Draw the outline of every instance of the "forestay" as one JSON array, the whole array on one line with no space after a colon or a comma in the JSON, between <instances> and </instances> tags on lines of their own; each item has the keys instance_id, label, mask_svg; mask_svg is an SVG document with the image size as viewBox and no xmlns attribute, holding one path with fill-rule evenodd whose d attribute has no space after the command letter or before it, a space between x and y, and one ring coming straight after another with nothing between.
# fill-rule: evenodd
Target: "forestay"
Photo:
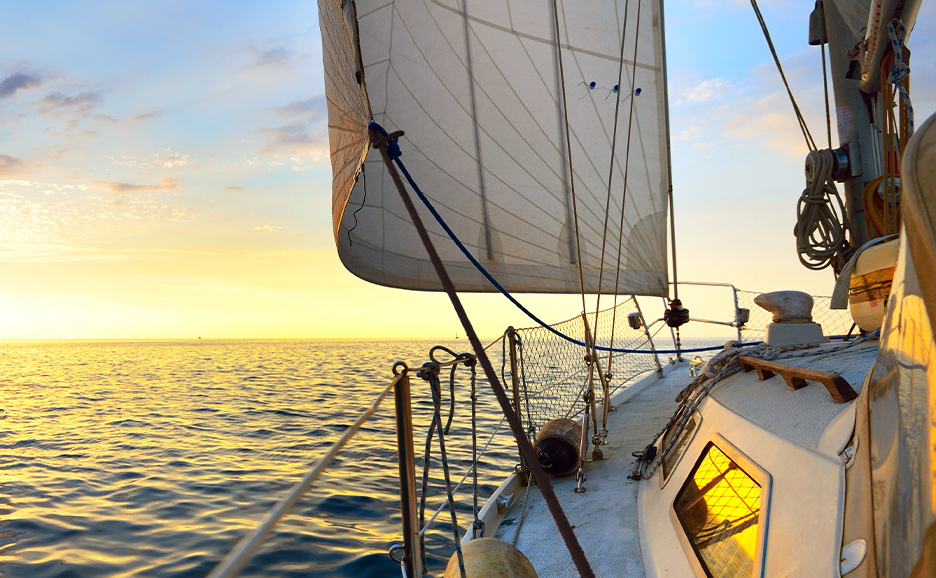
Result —
<instances>
[{"instance_id":1,"label":"forestay","mask_svg":"<svg viewBox=\"0 0 936 578\"><path fill-rule=\"evenodd\" d=\"M418 184L467 248L509 291L580 292L578 259L581 254L585 291L598 292L606 214L608 226L601 291L628 293L666 295L666 212L669 179L661 14L658 1L585 2L536 0L418 0L337 2L320 1L333 169L334 232L341 260L352 273L378 284L430 291L441 288L378 155L367 151L366 124L368 113L389 131L403 130L403 160ZM465 292L493 290L426 212L437 247L457 287ZM612 146L616 106L619 114L616 146ZM354 181L362 157L366 157L364 176ZM611 174L611 208L605 210ZM573 210L578 210L578 236ZM356 45L360 53L346 52Z\"/></svg>"}]
</instances>

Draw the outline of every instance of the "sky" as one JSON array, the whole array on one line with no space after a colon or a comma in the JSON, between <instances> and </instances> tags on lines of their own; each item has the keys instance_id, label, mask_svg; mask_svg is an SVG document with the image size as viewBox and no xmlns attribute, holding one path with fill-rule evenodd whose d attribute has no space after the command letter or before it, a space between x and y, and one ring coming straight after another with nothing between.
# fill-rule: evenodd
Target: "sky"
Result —
<instances>
[{"instance_id":1,"label":"sky","mask_svg":"<svg viewBox=\"0 0 936 578\"><path fill-rule=\"evenodd\" d=\"M365 283L344 270L335 253L330 211L331 184L320 36L315 2L171 1L17 3L0 18L0 339L385 338L441 338L463 333L445 296L383 288ZM792 231L807 151L750 4L739 0L674 0L666 3L673 170L680 280L725 281L750 290L800 289L816 294L831 294L832 273L807 271L797 262ZM810 0L762 0L761 7L795 95L817 140L825 131L819 49L806 44ZM911 40L914 106L919 124L936 110L936 9L923 7ZM463 299L480 335L494 338L509 324L526 327L530 322L500 295L466 295ZM520 299L542 318L558 321L580 313L580 296L525 295ZM718 318L725 310L711 304L731 297L704 293L696 304L683 298L696 316ZM688 330L689 335L711 335L710 326Z\"/></svg>"}]
</instances>

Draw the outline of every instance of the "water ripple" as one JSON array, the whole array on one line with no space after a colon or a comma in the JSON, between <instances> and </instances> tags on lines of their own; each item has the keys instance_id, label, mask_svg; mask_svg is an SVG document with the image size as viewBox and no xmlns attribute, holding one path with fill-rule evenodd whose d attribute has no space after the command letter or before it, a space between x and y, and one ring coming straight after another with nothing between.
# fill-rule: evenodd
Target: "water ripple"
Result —
<instances>
[{"instance_id":1,"label":"water ripple","mask_svg":"<svg viewBox=\"0 0 936 578\"><path fill-rule=\"evenodd\" d=\"M404 359L413 367L421 365L434 341L351 342L347 341L204 341L123 342L0 342L0 383L8 393L0 403L0 448L10 450L0 457L0 576L34 578L80 576L204 576L297 480L389 382L393 362ZM372 418L247 567L244 575L369 577L396 575L400 569L385 553L401 539L395 433L391 400ZM484 461L482 495L488 495L515 464L515 449L506 437ZM443 525L427 532L431 564L440 571L452 547L450 529ZM429 424L427 384L414 379L413 388L418 451ZM459 479L470 460L463 432L460 446L452 440L449 461ZM494 400L481 397L481 430L491 431L499 419ZM431 476L435 489L428 506L438 508L442 473L436 469ZM464 529L470 521L470 507L459 506L459 521ZM460 393L458 415L467 418L466 394ZM470 505L470 487L459 493ZM464 341L445 344L463 350Z\"/></svg>"}]
</instances>

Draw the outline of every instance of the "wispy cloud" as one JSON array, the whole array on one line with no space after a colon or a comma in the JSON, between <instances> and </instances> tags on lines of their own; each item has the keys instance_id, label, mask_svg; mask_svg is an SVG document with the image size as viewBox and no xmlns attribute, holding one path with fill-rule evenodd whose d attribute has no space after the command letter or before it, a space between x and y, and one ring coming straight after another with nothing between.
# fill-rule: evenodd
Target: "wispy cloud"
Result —
<instances>
[{"instance_id":1,"label":"wispy cloud","mask_svg":"<svg viewBox=\"0 0 936 578\"><path fill-rule=\"evenodd\" d=\"M241 192L245 190L245 188L240 186L228 186L223 189L225 190L233 192Z\"/></svg>"},{"instance_id":2,"label":"wispy cloud","mask_svg":"<svg viewBox=\"0 0 936 578\"><path fill-rule=\"evenodd\" d=\"M27 166L26 162L18 158L7 155L0 155L0 177L7 177L21 174L26 171Z\"/></svg>"},{"instance_id":3,"label":"wispy cloud","mask_svg":"<svg viewBox=\"0 0 936 578\"><path fill-rule=\"evenodd\" d=\"M154 119L159 118L163 116L161 112L157 111L148 111L146 112L134 114L129 117L130 120L136 122L143 122Z\"/></svg>"},{"instance_id":4,"label":"wispy cloud","mask_svg":"<svg viewBox=\"0 0 936 578\"><path fill-rule=\"evenodd\" d=\"M294 49L288 47L280 46L264 49L257 48L249 44L248 49L252 56L252 60L248 63L248 67L255 68L282 68L290 65L292 60L296 57L297 53Z\"/></svg>"},{"instance_id":5,"label":"wispy cloud","mask_svg":"<svg viewBox=\"0 0 936 578\"><path fill-rule=\"evenodd\" d=\"M736 92L730 83L723 79L715 78L701 81L681 92L676 99L672 106L678 106L707 103L721 101L725 100L729 94Z\"/></svg>"},{"instance_id":6,"label":"wispy cloud","mask_svg":"<svg viewBox=\"0 0 936 578\"><path fill-rule=\"evenodd\" d=\"M145 156L131 155L111 156L109 159L119 166L130 167L151 167L172 168L186 166L189 162L189 155L178 151L174 151L170 148L166 148L160 152Z\"/></svg>"},{"instance_id":7,"label":"wispy cloud","mask_svg":"<svg viewBox=\"0 0 936 578\"><path fill-rule=\"evenodd\" d=\"M273 226L268 224L264 224L264 225L252 227L254 231L268 232L272 232L284 229L284 227L280 226Z\"/></svg>"},{"instance_id":8,"label":"wispy cloud","mask_svg":"<svg viewBox=\"0 0 936 578\"><path fill-rule=\"evenodd\" d=\"M3 79L0 83L0 99L10 98L17 92L21 90L26 90L40 85L41 81L40 77L20 72L17 72Z\"/></svg>"},{"instance_id":9,"label":"wispy cloud","mask_svg":"<svg viewBox=\"0 0 936 578\"><path fill-rule=\"evenodd\" d=\"M327 105L324 95L317 95L307 99L291 102L271 110L275 116L287 120L287 124L271 127L260 127L255 131L265 137L265 141L258 154L286 158L292 160L294 170L304 170L309 167L308 162L317 162L328 156L328 145L325 127L327 120Z\"/></svg>"},{"instance_id":10,"label":"wispy cloud","mask_svg":"<svg viewBox=\"0 0 936 578\"><path fill-rule=\"evenodd\" d=\"M72 96L67 96L57 91L47 95L42 99L41 104L40 111L55 114L63 110L80 113L87 113L100 102L102 96L100 92L81 92Z\"/></svg>"},{"instance_id":11,"label":"wispy cloud","mask_svg":"<svg viewBox=\"0 0 936 578\"><path fill-rule=\"evenodd\" d=\"M300 101L294 101L273 109L274 114L282 118L288 118L303 117L311 119L316 119L324 117L327 113L327 101L325 95L319 95Z\"/></svg>"},{"instance_id":12,"label":"wispy cloud","mask_svg":"<svg viewBox=\"0 0 936 578\"><path fill-rule=\"evenodd\" d=\"M749 143L795 156L805 154L805 142L800 132L787 95L773 62L765 62L749 71L745 80L732 82L719 78L684 80L680 88L678 80L673 91L677 96L673 103L674 142L682 142L696 150L704 150L716 142L732 141ZM814 50L784 56L783 66L799 105L815 138L824 142L825 124L820 67Z\"/></svg>"},{"instance_id":13,"label":"wispy cloud","mask_svg":"<svg viewBox=\"0 0 936 578\"><path fill-rule=\"evenodd\" d=\"M131 183L111 181L91 181L95 186L109 191L113 193L124 193L146 191L169 191L177 189L182 184L179 179L172 177L163 177L158 183L152 184L147 184Z\"/></svg>"}]
</instances>

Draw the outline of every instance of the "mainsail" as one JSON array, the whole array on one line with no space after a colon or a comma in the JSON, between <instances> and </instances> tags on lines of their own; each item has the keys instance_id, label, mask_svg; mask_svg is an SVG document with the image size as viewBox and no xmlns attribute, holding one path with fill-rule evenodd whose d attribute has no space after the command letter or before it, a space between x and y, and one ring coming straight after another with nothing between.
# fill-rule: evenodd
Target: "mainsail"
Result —
<instances>
[{"instance_id":1,"label":"mainsail","mask_svg":"<svg viewBox=\"0 0 936 578\"><path fill-rule=\"evenodd\" d=\"M467 249L509 291L563 293L594 292L652 295L667 295L666 216L669 186L662 14L658 0L591 2L551 0L324 0L319 3L324 52L333 174L333 225L340 259L353 274L378 284L420 290L439 290L439 283L377 152L368 150L367 123L371 118L390 131L403 130L403 160L416 182ZM425 219L456 288L465 291L495 290L425 211Z\"/></svg>"}]
</instances>

